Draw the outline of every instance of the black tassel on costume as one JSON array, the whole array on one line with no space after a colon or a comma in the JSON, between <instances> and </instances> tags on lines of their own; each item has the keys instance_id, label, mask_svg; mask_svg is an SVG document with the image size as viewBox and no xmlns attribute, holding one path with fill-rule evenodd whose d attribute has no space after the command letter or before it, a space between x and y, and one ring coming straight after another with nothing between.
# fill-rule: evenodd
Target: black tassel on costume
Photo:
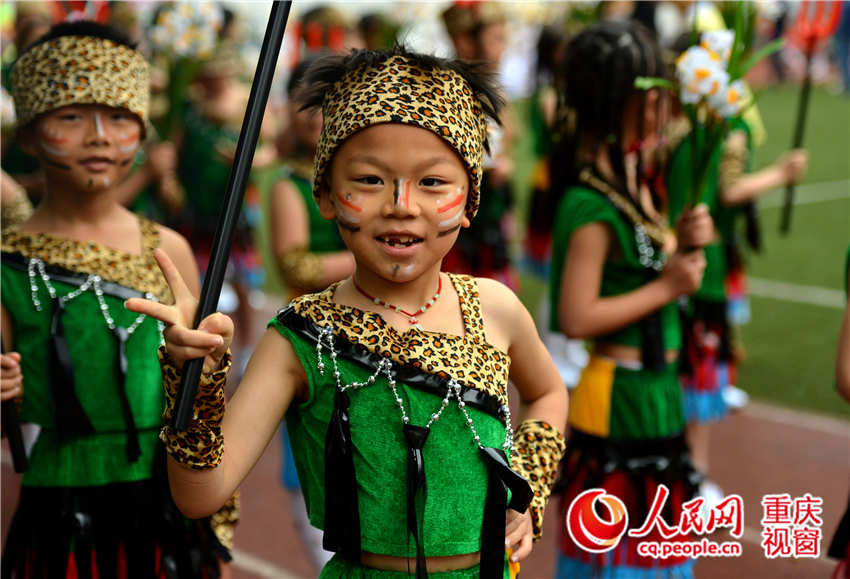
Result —
<instances>
[{"instance_id":1,"label":"black tassel on costume","mask_svg":"<svg viewBox=\"0 0 850 579\"><path fill-rule=\"evenodd\" d=\"M60 439L65 440L93 434L94 429L75 393L73 364L67 344L62 319L64 311L64 303L59 299L51 299L52 311L48 356L52 409L54 424Z\"/></svg>"},{"instance_id":2,"label":"black tassel on costume","mask_svg":"<svg viewBox=\"0 0 850 579\"><path fill-rule=\"evenodd\" d=\"M663 339L663 335L662 320L660 311L656 311L640 321L642 360L643 368L647 370L659 370L664 368L666 363Z\"/></svg>"},{"instance_id":3,"label":"black tassel on costume","mask_svg":"<svg viewBox=\"0 0 850 579\"><path fill-rule=\"evenodd\" d=\"M422 450L430 432L430 428L405 424L403 428L404 435L407 442L407 520L408 532L413 536L416 547L416 566L415 575L416 579L424 579L428 577L424 550L423 539L420 532L420 524L423 518L424 504L427 492L424 462Z\"/></svg>"},{"instance_id":4,"label":"black tassel on costume","mask_svg":"<svg viewBox=\"0 0 850 579\"><path fill-rule=\"evenodd\" d=\"M482 526L482 541L480 565L480 577L502 577L504 568L505 546L506 506L520 513L524 512L530 504L533 497L533 492L528 482L520 475L510 468L504 451L496 448L482 447L480 451L489 473L488 487ZM512 499L507 503L507 493L510 489Z\"/></svg>"},{"instance_id":5,"label":"black tassel on costume","mask_svg":"<svg viewBox=\"0 0 850 579\"><path fill-rule=\"evenodd\" d=\"M348 560L359 561L361 552L359 510L348 409L350 401L346 392L336 391L334 401L334 408L327 432L325 443L325 514L323 544L324 549L339 553Z\"/></svg>"},{"instance_id":6,"label":"black tassel on costume","mask_svg":"<svg viewBox=\"0 0 850 579\"><path fill-rule=\"evenodd\" d=\"M126 379L128 368L128 363L126 347L130 335L126 328L117 326L112 330L118 342L117 357L117 367L119 371L117 383L118 393L126 429L126 453L128 462L133 463L137 461L141 453L136 425L126 390Z\"/></svg>"}]
</instances>

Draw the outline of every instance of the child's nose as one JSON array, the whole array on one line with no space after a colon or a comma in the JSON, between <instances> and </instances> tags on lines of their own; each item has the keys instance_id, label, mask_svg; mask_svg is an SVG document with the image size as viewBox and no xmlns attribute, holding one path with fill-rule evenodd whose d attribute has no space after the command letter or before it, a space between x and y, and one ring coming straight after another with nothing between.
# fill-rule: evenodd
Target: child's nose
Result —
<instances>
[{"instance_id":1,"label":"child's nose","mask_svg":"<svg viewBox=\"0 0 850 579\"><path fill-rule=\"evenodd\" d=\"M389 197L385 206L387 210L385 213L403 217L419 215L419 207L416 201L415 189L411 180L399 178L393 182L392 195Z\"/></svg>"},{"instance_id":2,"label":"child's nose","mask_svg":"<svg viewBox=\"0 0 850 579\"><path fill-rule=\"evenodd\" d=\"M102 115L99 112L92 115L90 121L87 134L87 140L90 142L95 142L99 143L108 141L108 133L106 129Z\"/></svg>"}]
</instances>

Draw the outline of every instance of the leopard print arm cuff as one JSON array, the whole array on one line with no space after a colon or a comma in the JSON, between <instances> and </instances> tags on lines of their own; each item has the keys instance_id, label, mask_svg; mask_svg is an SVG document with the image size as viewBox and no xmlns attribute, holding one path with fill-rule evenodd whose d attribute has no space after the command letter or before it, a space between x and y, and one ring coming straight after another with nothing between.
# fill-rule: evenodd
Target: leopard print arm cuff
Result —
<instances>
[{"instance_id":1,"label":"leopard print arm cuff","mask_svg":"<svg viewBox=\"0 0 850 579\"><path fill-rule=\"evenodd\" d=\"M546 503L557 476L558 466L565 449L565 440L561 433L547 422L536 420L526 420L521 423L516 432L514 439L514 450L512 456L512 468L528 480L534 494L529 510L532 519L535 541L539 540L542 534L542 522Z\"/></svg>"},{"instance_id":2,"label":"leopard print arm cuff","mask_svg":"<svg viewBox=\"0 0 850 579\"><path fill-rule=\"evenodd\" d=\"M734 144L726 143L724 147L718 170L719 178L719 186L721 190L727 189L743 176L747 171L747 167L749 156L749 152L746 146L746 142L741 143L735 140Z\"/></svg>"},{"instance_id":3,"label":"leopard print arm cuff","mask_svg":"<svg viewBox=\"0 0 850 579\"><path fill-rule=\"evenodd\" d=\"M171 425L173 413L181 380L181 369L177 368L162 345L158 350L167 405L163 414L164 425L160 432L160 438L164 443L169 454L182 465L199 470L214 468L221 463L224 443L221 430L221 424L225 408L224 387L231 364L231 356L229 351L225 354L218 369L210 373L202 373L193 409L193 415L188 428L181 432L174 430Z\"/></svg>"},{"instance_id":4,"label":"leopard print arm cuff","mask_svg":"<svg viewBox=\"0 0 850 579\"><path fill-rule=\"evenodd\" d=\"M294 248L282 252L278 261L284 282L291 288L303 288L311 291L321 289L322 273L322 266L321 259L317 254L310 252L305 248Z\"/></svg>"},{"instance_id":5,"label":"leopard print arm cuff","mask_svg":"<svg viewBox=\"0 0 850 579\"><path fill-rule=\"evenodd\" d=\"M240 501L239 490L237 490L218 511L210 517L210 525L219 542L230 552L233 548L233 539L235 528L238 524L240 519Z\"/></svg>"}]
</instances>

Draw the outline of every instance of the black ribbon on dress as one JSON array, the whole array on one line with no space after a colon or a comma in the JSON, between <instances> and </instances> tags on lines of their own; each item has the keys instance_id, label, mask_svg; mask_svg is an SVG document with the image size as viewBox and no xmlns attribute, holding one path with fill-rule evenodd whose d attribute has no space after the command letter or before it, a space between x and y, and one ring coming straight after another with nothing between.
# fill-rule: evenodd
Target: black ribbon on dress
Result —
<instances>
[{"instance_id":1,"label":"black ribbon on dress","mask_svg":"<svg viewBox=\"0 0 850 579\"><path fill-rule=\"evenodd\" d=\"M666 365L663 335L663 331L661 311L659 310L640 320L642 364L643 368L647 370L662 370Z\"/></svg>"},{"instance_id":2,"label":"black ribbon on dress","mask_svg":"<svg viewBox=\"0 0 850 579\"><path fill-rule=\"evenodd\" d=\"M325 513L323 547L327 550L340 553L345 559L359 562L361 553L360 520L350 427L348 411L350 400L345 392L337 390L334 399L334 409L327 430L325 444Z\"/></svg>"},{"instance_id":3,"label":"black ribbon on dress","mask_svg":"<svg viewBox=\"0 0 850 579\"><path fill-rule=\"evenodd\" d=\"M426 427L404 424L403 431L407 444L407 524L409 533L413 536L416 547L416 560L415 579L424 579L428 578L424 549L423 539L420 526L424 516L424 504L427 493L426 478L422 450L430 432L430 428Z\"/></svg>"},{"instance_id":4,"label":"black ribbon on dress","mask_svg":"<svg viewBox=\"0 0 850 579\"><path fill-rule=\"evenodd\" d=\"M126 430L126 453L128 462L133 463L137 461L141 453L137 429L126 390L126 379L128 368L128 363L126 347L130 334L126 328L117 326L112 330L117 340L117 361L118 375L116 383Z\"/></svg>"},{"instance_id":5,"label":"black ribbon on dress","mask_svg":"<svg viewBox=\"0 0 850 579\"><path fill-rule=\"evenodd\" d=\"M52 313L50 327L50 337L48 349L48 360L53 420L59 439L65 441L78 437L93 434L95 431L78 398L75 391L73 364L67 344L62 320L62 316L65 310L64 303L60 298L51 299Z\"/></svg>"},{"instance_id":6,"label":"black ribbon on dress","mask_svg":"<svg viewBox=\"0 0 850 579\"><path fill-rule=\"evenodd\" d=\"M501 577L504 572L506 513L506 507L522 513L527 510L534 495L528 481L510 468L505 452L499 448L479 447L482 458L488 469L489 477L482 528L480 571L480 577ZM511 499L509 503L507 497L508 489L511 493Z\"/></svg>"}]
</instances>

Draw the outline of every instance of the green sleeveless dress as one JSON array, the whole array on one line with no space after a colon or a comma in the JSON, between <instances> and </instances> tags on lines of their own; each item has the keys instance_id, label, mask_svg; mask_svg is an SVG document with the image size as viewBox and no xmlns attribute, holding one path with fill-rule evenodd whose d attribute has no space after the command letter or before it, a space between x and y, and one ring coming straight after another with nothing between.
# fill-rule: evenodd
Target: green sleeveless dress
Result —
<instances>
[{"instance_id":1,"label":"green sleeveless dress","mask_svg":"<svg viewBox=\"0 0 850 579\"><path fill-rule=\"evenodd\" d=\"M397 557L417 557L417 544L408 527L408 477L403 415L411 425L423 426L431 422L429 435L422 451L427 491L419 504L420 539L428 558L473 553L482 550L482 532L488 488L488 466L481 458L475 435L485 447L502 448L508 434L502 407L507 405L508 356L485 341L475 281L470 277L449 275L461 301L465 332L463 337L414 329L400 334L376 314L333 302L336 283L324 292L299 297L269 323L292 344L309 378L309 398L291 406L286 416L299 477L311 523L327 533L325 447L338 389L334 371L339 370L339 384L362 383L366 386L347 390L350 402L348 410L359 515L360 550ZM396 577L396 573L367 568L337 554L323 570L321 577ZM463 406L456 399L446 400L446 382L453 379L462 387ZM392 361L397 399L386 374L375 371L386 360ZM430 576L459 578L478 576L477 568ZM330 335L334 336L335 359L330 352Z\"/></svg>"}]
</instances>

